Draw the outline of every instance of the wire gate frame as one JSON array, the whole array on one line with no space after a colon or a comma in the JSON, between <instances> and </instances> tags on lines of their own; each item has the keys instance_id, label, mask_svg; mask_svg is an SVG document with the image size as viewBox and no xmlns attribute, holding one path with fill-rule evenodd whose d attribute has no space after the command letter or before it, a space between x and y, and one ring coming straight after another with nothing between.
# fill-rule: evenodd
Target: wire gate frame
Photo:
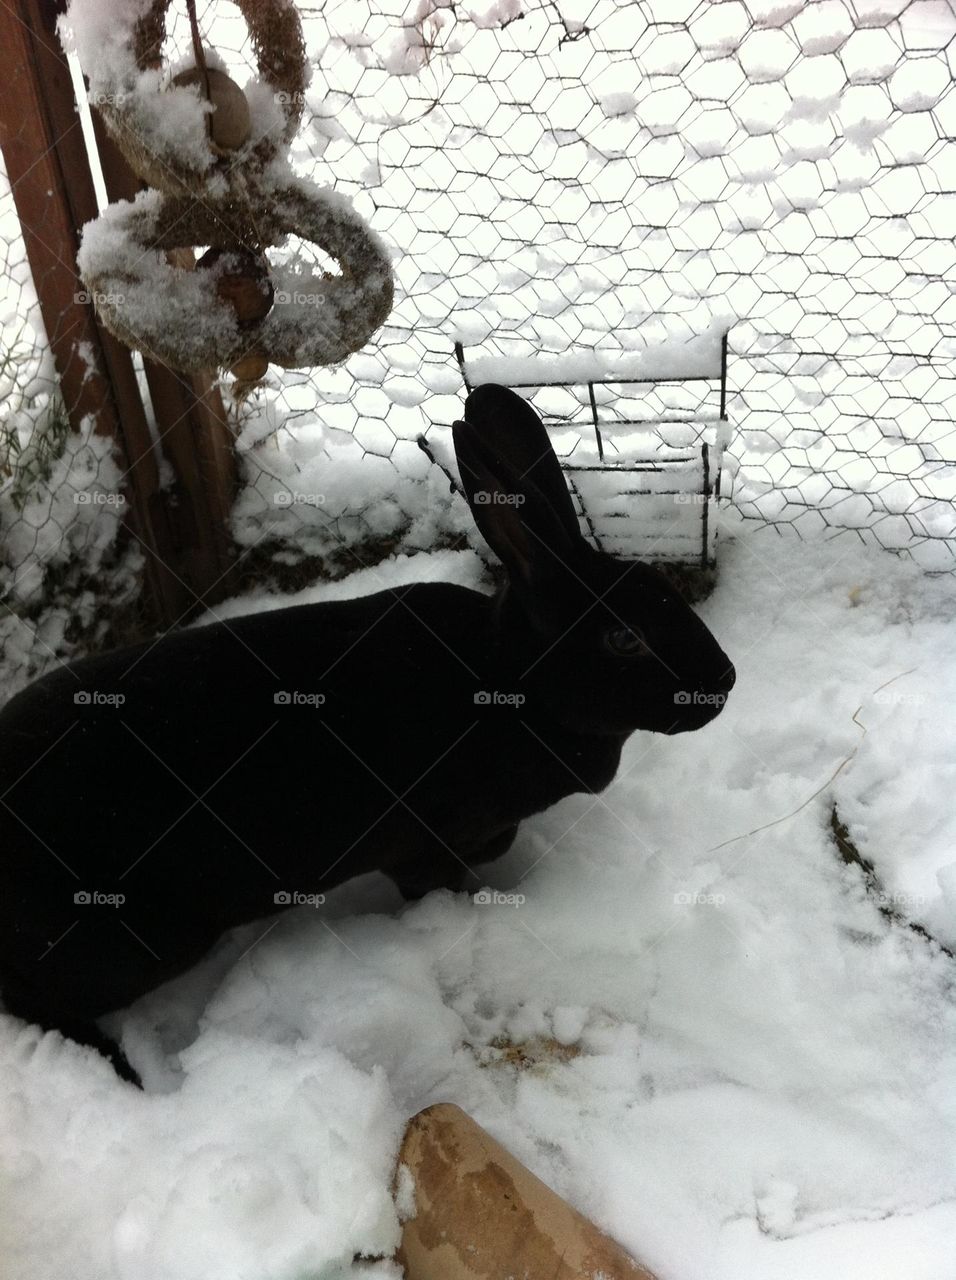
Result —
<instances>
[{"instance_id":1,"label":"wire gate frame","mask_svg":"<svg viewBox=\"0 0 956 1280\"><path fill-rule=\"evenodd\" d=\"M700 484L696 491L701 501L700 553L689 562L702 569L715 568L717 551L710 552L711 507L719 501L721 494L721 449L713 458L710 445L706 440L684 458L617 463L606 460L603 428L652 425L655 419L615 419L613 423L601 423L594 387L634 385L652 386L703 382L719 386L719 425L727 424L728 380L728 330L721 334L719 376L705 373L676 376L609 377L602 378L509 382L511 389L554 388L569 390L582 386L587 388L592 427L599 461L595 464L579 464L559 459L571 492L579 506L590 536L598 550L606 550L595 518L588 509L573 476L582 473L655 473L667 475L679 470L699 466ZM463 344L455 341L454 350L466 392L470 393L474 384L468 373ZM676 496L689 492L682 489L654 489L654 496ZM626 490L620 495L630 499L645 496L642 490ZM689 418L667 418L668 424L694 421ZM431 456L421 438L419 444Z\"/></svg>"}]
</instances>

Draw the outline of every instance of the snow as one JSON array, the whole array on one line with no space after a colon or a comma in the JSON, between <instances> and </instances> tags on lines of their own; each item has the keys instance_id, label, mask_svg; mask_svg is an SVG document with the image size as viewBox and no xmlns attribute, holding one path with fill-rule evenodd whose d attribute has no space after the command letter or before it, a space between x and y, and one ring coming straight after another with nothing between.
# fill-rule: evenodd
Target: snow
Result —
<instances>
[{"instance_id":1,"label":"snow","mask_svg":"<svg viewBox=\"0 0 956 1280\"><path fill-rule=\"evenodd\" d=\"M719 378L721 367L721 339L730 323L729 319L713 321L705 332L691 338L682 339L675 337L656 343L649 343L641 350L625 353L598 349L567 354L559 358L545 355L517 356L472 356L466 351L466 366L472 386L489 380L511 386L538 385L551 381L584 383L590 380L636 379L673 380L689 377Z\"/></svg>"},{"instance_id":2,"label":"snow","mask_svg":"<svg viewBox=\"0 0 956 1280\"><path fill-rule=\"evenodd\" d=\"M462 499L452 500L447 480L414 444L407 444L397 460L401 467L400 481L393 458L365 452L350 433L308 424L277 439L268 439L276 424L268 412L250 414L237 443L247 481L240 493L232 513L233 534L240 546L251 549L267 538L282 540L292 554L324 558L351 547L350 568L363 563L365 539L400 536L406 550L425 550L444 537L474 529Z\"/></svg>"},{"instance_id":3,"label":"snow","mask_svg":"<svg viewBox=\"0 0 956 1280\"><path fill-rule=\"evenodd\" d=\"M113 545L123 513L124 496L119 468L113 459L113 445L107 437L95 434L92 418L86 420L80 433L65 432L63 453L50 461L49 473L18 502L11 483L0 485L0 518L4 526L4 557L3 578L5 595L15 604L24 605L38 602L47 569L66 566L75 557L81 557L93 574ZM33 432L32 420L23 425L23 447Z\"/></svg>"},{"instance_id":4,"label":"snow","mask_svg":"<svg viewBox=\"0 0 956 1280\"><path fill-rule=\"evenodd\" d=\"M267 1280L312 1274L346 1274L354 1252L392 1253L398 1240L397 1220L388 1187L399 1124L383 1070L358 1070L337 1051L251 1041L236 1055L236 1038L211 1032L186 1055L190 1078L177 1093L143 1100L117 1092L103 1072L89 1073L80 1098L73 1094L79 1060L51 1059L29 1032L5 1043L5 1060L15 1073L17 1096L6 1098L4 1182L18 1213L3 1224L5 1265L16 1277L80 1274L142 1280L195 1280L253 1272ZM29 1188L36 1183L36 1142L59 1145L59 1158L45 1161L41 1177L46 1195L56 1195L61 1211L51 1217L44 1199L30 1202ZM50 1114L45 1118L30 1106L31 1088L48 1076ZM7 1124L11 1100L18 1123L11 1134ZM70 1260L70 1236L80 1247Z\"/></svg>"},{"instance_id":5,"label":"snow","mask_svg":"<svg viewBox=\"0 0 956 1280\"><path fill-rule=\"evenodd\" d=\"M611 118L630 114L634 112L637 106L637 101L633 93L623 92L605 94L600 100L601 108L605 115Z\"/></svg>"},{"instance_id":6,"label":"snow","mask_svg":"<svg viewBox=\"0 0 956 1280\"><path fill-rule=\"evenodd\" d=\"M318 71L295 161L357 196L364 213L396 248L397 299L390 330L377 339L380 349L413 338L417 363L408 372L422 387L422 360L445 353L455 332L477 342L499 332L521 332L551 357L605 343L630 348L650 316L682 317L697 331L723 309L750 321L755 335L733 334L732 366L742 468L750 475L758 434L746 419L751 405L777 398L772 382L753 368L753 335L789 336L801 321L800 341L845 361L851 341L886 351L933 352L940 393L952 383L945 362L946 312L879 280L884 264L899 262L910 277L919 266L921 236L942 256L935 272L950 273L952 217L943 195L954 120L946 47L955 21L946 0L789 3L690 5L685 20L663 2L638 13L579 9L594 38L560 44L560 23L547 6L509 22L513 4L457 6L415 0L389 13L358 3L302 15ZM840 415L826 427L856 450L860 426L849 389L826 400ZM839 305L839 324L824 325L816 299L824 276L852 291ZM392 398L377 427L400 438L415 387ZM241 15L221 29L231 72L240 80ZM102 13L104 49L112 38L102 0L76 0ZM789 279L797 257L815 277L811 284ZM401 55L397 78L381 70L396 43ZM655 72L635 77L635 58L646 51ZM899 395L922 404L925 400L909 376ZM307 326L315 317L290 306L282 312ZM904 228L890 245L888 216ZM485 15L504 30L475 29ZM753 514L772 515L770 503L759 502ZM800 455L781 441L792 467ZM667 73L691 55L678 78Z\"/></svg>"},{"instance_id":7,"label":"snow","mask_svg":"<svg viewBox=\"0 0 956 1280\"><path fill-rule=\"evenodd\" d=\"M92 104L125 110L136 135L149 140L149 149L165 164L181 162L201 173L212 165L214 157L207 143L204 108L197 93L187 88L168 88L164 74L158 70L139 72L129 46L135 24L150 10L149 0L125 0L121 3L106 5L93 0L74 0L59 24L66 49L77 56L89 83L89 97Z\"/></svg>"},{"instance_id":8,"label":"snow","mask_svg":"<svg viewBox=\"0 0 956 1280\"><path fill-rule=\"evenodd\" d=\"M161 70L139 71L131 47L132 33L137 22L152 9L150 0L73 0L57 26L66 51L77 59L89 83L89 99L92 104L124 112L123 127L136 136L160 165L201 175L213 166L215 157L208 144L205 115L211 110L195 86L175 86L170 82L180 72L196 65L194 53L174 58ZM241 85L250 106L251 138L231 157L235 163L247 158L262 139L281 136L286 120L274 89L264 78L252 77ZM209 41L204 50L208 66L227 71L226 63ZM170 15L168 30L172 32L174 15Z\"/></svg>"},{"instance_id":9,"label":"snow","mask_svg":"<svg viewBox=\"0 0 956 1280\"><path fill-rule=\"evenodd\" d=\"M118 565L112 559L124 509L123 478L114 458L111 439L95 433L92 417L85 420L79 433L66 430L59 402L47 393L11 412L7 424L19 433L21 453L12 476L0 478L0 527L3 531L0 585L5 603L0 622L0 636L4 658L4 698L9 697L63 654L74 654L78 647L65 638L70 612L76 622L92 623L95 604L90 594L75 595L77 577L96 582L109 562L110 574L106 592L116 600L134 590L141 557L133 546ZM57 423L62 431L62 445L53 448L45 463L40 461L44 438L56 438ZM21 486L19 473L29 471L36 479Z\"/></svg>"},{"instance_id":10,"label":"snow","mask_svg":"<svg viewBox=\"0 0 956 1280\"><path fill-rule=\"evenodd\" d=\"M482 4L475 7L470 6L465 10L477 29L483 29L499 27L516 20L523 15L523 7L522 0L493 0L489 5Z\"/></svg>"},{"instance_id":11,"label":"snow","mask_svg":"<svg viewBox=\"0 0 956 1280\"><path fill-rule=\"evenodd\" d=\"M159 353L182 370L228 366L248 352L252 334L239 325L234 308L216 294L214 271L185 271L171 264L163 248L153 247L161 234L171 234L185 213L173 218L164 194L147 187L131 201L117 202L84 227L77 263L101 313L140 350ZM277 158L260 177L277 227L290 226L341 253L343 270L337 275L317 272L302 251L273 250L270 275L275 290L273 307L255 328L256 342L277 363L292 366L334 363L348 355L369 331L367 316L382 312L382 298L391 286L387 252L377 236L363 225L346 197L295 178L285 161Z\"/></svg>"},{"instance_id":12,"label":"snow","mask_svg":"<svg viewBox=\"0 0 956 1280\"><path fill-rule=\"evenodd\" d=\"M601 797L575 796L525 824L513 850L479 879L511 896L491 905L441 891L403 909L393 888L375 875L336 889L322 908L309 907L239 930L196 970L115 1019L147 1084L144 1096L121 1084L94 1054L0 1017L1 1252L16 1280L75 1274L97 1280L199 1280L390 1277L400 1216L390 1190L401 1125L433 1100L456 1101L554 1187L668 1280L936 1280L952 1273L956 1197L952 961L924 938L882 915L858 868L842 864L828 830L832 802L904 917L951 941L956 870L950 800L956 763L952 647L956 586L846 538L811 546L732 519L724 529L719 587L701 611L737 664L739 682L723 714L703 732L671 739L637 733L629 742L618 778ZM405 556L301 593L294 601L333 599L411 580L451 580L482 587L482 563L472 550ZM288 602L263 592L215 608L224 617ZM525 1070L498 1051L508 1041L527 1047ZM399 1180L398 1207L408 1208L408 1186Z\"/></svg>"},{"instance_id":13,"label":"snow","mask_svg":"<svg viewBox=\"0 0 956 1280\"><path fill-rule=\"evenodd\" d=\"M217 605L204 622L426 580L488 589L485 554L461 501L413 442L422 429L443 461L462 386L450 342L465 342L471 378L514 382L719 373L719 327L746 316L734 335L736 499L743 510L817 531L816 543L724 515L718 589L700 609L737 664L739 680L725 713L702 733L671 739L634 735L616 781L602 797L573 797L525 824L511 853L480 878L502 895L487 902L440 892L406 907L386 880L369 876L330 893L326 902L236 931L191 973L112 1019L147 1086L143 1095L124 1087L97 1056L0 1014L0 1255L14 1280L398 1279L391 1256L411 1200L407 1176L391 1177L406 1118L438 1099L460 1103L536 1172L669 1280L937 1280L953 1276L956 1239L953 960L909 924L956 949L955 585L823 527L824 514L910 550L930 567L951 568L946 542L913 539L914 486L924 527L952 537L951 440L942 307L912 295L951 269L952 199L939 196L950 138L953 6L940 0L651 6L659 31L640 45L647 76L634 78L635 15L586 16L597 38L546 46L543 14L514 0L480 0L467 7L412 0L400 24L350 5L308 20L344 57L323 57L314 126L296 156L313 170L324 160L344 199L365 173L365 210L400 250L397 312L379 342L312 384L286 374L242 407L238 448L245 478L232 527L244 551L274 542L287 563L309 556L363 564L366 545L395 540L399 554L290 597L262 591ZM9 694L38 666L75 647L66 625L94 614L92 593L34 617L50 572L106 567L119 521L118 472L106 442L85 430L21 511L0 487L5 592L22 615L0 621ZM198 97L131 74L121 44L147 0L73 0L68 25L95 95L140 94L141 119L200 167L209 159ZM630 531L651 542L661 521L698 521L700 507L645 492ZM49 403L48 371L26 363L18 388L27 403L22 442ZM254 79L245 85L260 134L280 122L273 94ZM832 805L873 875L841 862L829 825ZM122 210L84 240L84 254L114 258ZM182 300L194 326L227 324L186 281ZM310 269L293 258L277 268L284 292L312 294ZM611 457L642 449L646 431L606 431ZM564 431L555 444L579 462L594 452L584 433ZM154 254L142 307L168 288L167 265ZM826 370L800 363L807 348L832 352ZM903 465L900 450L915 439L927 462ZM594 491L588 507L612 512L615 499ZM465 23L475 31L460 59L454 56ZM915 258L914 234L939 260ZM524 1070L503 1050L521 1046Z\"/></svg>"},{"instance_id":14,"label":"snow","mask_svg":"<svg viewBox=\"0 0 956 1280\"><path fill-rule=\"evenodd\" d=\"M98 302L116 309L124 324L135 334L187 332L189 346L220 350L240 339L235 312L216 295L211 273L179 270L169 262L164 251L152 247L159 221L164 215L166 197L154 189L144 189L131 201L115 202L105 213L84 226L77 264L84 279L96 283Z\"/></svg>"}]
</instances>

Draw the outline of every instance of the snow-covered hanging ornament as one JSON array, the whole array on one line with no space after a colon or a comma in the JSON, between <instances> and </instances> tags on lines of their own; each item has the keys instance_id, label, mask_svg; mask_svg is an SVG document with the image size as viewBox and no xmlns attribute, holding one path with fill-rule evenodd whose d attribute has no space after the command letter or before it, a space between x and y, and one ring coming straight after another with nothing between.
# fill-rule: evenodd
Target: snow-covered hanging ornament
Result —
<instances>
[{"instance_id":1,"label":"snow-covered hanging ornament","mask_svg":"<svg viewBox=\"0 0 956 1280\"><path fill-rule=\"evenodd\" d=\"M293 0L236 0L248 28L260 76L241 89L226 73L217 54L203 46L192 0L187 0L195 63L175 73L161 59L170 0L73 0L62 25L90 82L90 96L131 168L153 188L111 206L84 228L77 266L103 323L124 343L181 372L227 367L246 387L263 376L270 362L288 368L337 363L364 345L389 314L394 291L386 249L345 197L295 176L285 155L299 125L309 75L300 20ZM296 255L272 264L265 249L282 244L291 233L316 245L339 263L339 274L320 273ZM194 270L175 265L169 251L209 245Z\"/></svg>"}]
</instances>

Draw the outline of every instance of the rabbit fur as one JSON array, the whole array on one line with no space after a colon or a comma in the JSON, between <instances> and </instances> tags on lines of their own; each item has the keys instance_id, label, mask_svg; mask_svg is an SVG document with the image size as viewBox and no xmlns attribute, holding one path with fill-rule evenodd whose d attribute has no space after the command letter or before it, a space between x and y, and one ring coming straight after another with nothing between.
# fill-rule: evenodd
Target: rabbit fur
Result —
<instances>
[{"instance_id":1,"label":"rabbit fur","mask_svg":"<svg viewBox=\"0 0 956 1280\"><path fill-rule=\"evenodd\" d=\"M505 568L504 582L494 597L448 583L403 586L356 599L286 608L167 634L155 641L70 662L39 679L9 702L0 715L0 988L6 1011L100 1049L127 1079L136 1075L96 1021L194 965L226 930L296 904L294 894L322 893L364 872L383 870L409 899L439 888L478 890L483 882L474 869L507 851L521 822L574 792L600 792L614 778L625 739L636 729L673 734L701 728L718 713L735 680L733 665L702 621L655 569L598 553L585 541L546 430L527 401L500 386L484 385L470 394L453 436L464 491L478 528Z\"/></svg>"}]
</instances>

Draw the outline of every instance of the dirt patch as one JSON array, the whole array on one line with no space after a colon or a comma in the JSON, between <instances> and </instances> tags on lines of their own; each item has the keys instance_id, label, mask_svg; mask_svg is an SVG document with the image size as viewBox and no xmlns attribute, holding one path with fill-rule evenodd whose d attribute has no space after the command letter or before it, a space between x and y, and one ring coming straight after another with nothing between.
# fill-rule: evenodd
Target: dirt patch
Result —
<instances>
[{"instance_id":1,"label":"dirt patch","mask_svg":"<svg viewBox=\"0 0 956 1280\"><path fill-rule=\"evenodd\" d=\"M510 1067L518 1071L528 1071L543 1072L558 1064L570 1062L580 1056L583 1051L578 1043L565 1044L552 1037L535 1036L517 1042L503 1036L494 1038L487 1046L468 1045L476 1055L479 1066L486 1068Z\"/></svg>"}]
</instances>

